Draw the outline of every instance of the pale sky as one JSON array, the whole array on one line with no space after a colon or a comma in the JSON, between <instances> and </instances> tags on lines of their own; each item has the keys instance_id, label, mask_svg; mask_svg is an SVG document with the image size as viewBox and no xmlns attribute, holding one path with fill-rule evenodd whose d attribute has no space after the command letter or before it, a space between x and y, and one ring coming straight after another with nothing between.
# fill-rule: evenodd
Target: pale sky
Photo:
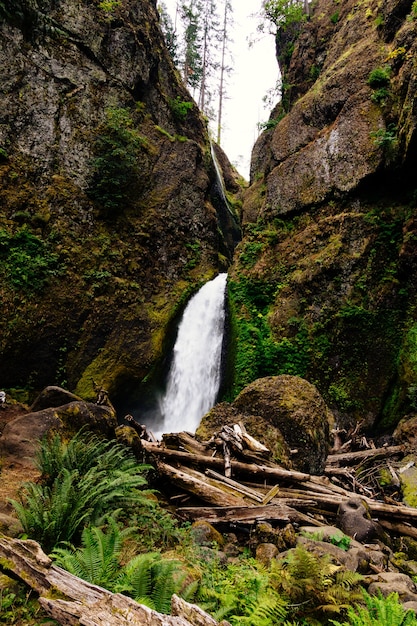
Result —
<instances>
[{"instance_id":1,"label":"pale sky","mask_svg":"<svg viewBox=\"0 0 417 626\"><path fill-rule=\"evenodd\" d=\"M264 35L260 38L257 28L259 21L255 14L260 11L262 0L231 0L234 24L232 35L233 42L231 45L234 63L234 71L228 76L227 98L224 103L222 139L221 144L229 159L237 168L240 174L249 180L249 166L252 147L259 133L257 124L267 121L272 106L264 103L263 98L269 90L275 87L279 76L279 72L275 54L275 44L273 35ZM174 22L176 0L163 0ZM218 2L218 13L222 13L223 2ZM250 48L249 45L250 40L257 40ZM277 102L279 96L274 96L273 105Z\"/></svg>"}]
</instances>

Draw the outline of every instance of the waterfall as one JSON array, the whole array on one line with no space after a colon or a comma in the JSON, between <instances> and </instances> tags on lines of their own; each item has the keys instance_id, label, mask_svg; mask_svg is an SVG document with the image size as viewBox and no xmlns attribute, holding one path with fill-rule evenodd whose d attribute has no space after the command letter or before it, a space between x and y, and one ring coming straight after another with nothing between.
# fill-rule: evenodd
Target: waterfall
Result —
<instances>
[{"instance_id":1,"label":"waterfall","mask_svg":"<svg viewBox=\"0 0 417 626\"><path fill-rule=\"evenodd\" d=\"M179 327L165 393L160 400L160 409L163 421L155 435L159 437L163 433L185 431L194 432L204 414L208 412L216 402L221 380L221 362L225 315L225 294L227 274L223 273L204 285L190 300L186 307Z\"/></svg>"},{"instance_id":2,"label":"waterfall","mask_svg":"<svg viewBox=\"0 0 417 626\"><path fill-rule=\"evenodd\" d=\"M223 176L217 157L215 153L213 142L210 142L212 160L213 162L216 174L216 183L218 191L220 195L221 200L224 206L232 217L235 222L236 218L231 209L226 194L226 190Z\"/></svg>"}]
</instances>

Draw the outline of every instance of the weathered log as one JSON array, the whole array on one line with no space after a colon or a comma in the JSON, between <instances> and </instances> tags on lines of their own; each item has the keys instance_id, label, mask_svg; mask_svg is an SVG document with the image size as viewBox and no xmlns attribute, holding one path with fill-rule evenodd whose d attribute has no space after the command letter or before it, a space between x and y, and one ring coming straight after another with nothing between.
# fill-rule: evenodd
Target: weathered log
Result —
<instances>
[{"instance_id":1,"label":"weathered log","mask_svg":"<svg viewBox=\"0 0 417 626\"><path fill-rule=\"evenodd\" d=\"M361 461L369 459L373 459L377 457L384 458L405 452L403 446L391 446L354 452L329 455L326 462L327 464L326 470L331 471L331 466L336 465L345 465L354 464Z\"/></svg>"},{"instance_id":2,"label":"weathered log","mask_svg":"<svg viewBox=\"0 0 417 626\"><path fill-rule=\"evenodd\" d=\"M271 451L265 446L253 437L247 433L246 429L242 422L238 423L240 424L235 424L234 427L235 432L239 433L240 436L246 447L251 451L259 453L263 455L270 455Z\"/></svg>"},{"instance_id":3,"label":"weathered log","mask_svg":"<svg viewBox=\"0 0 417 626\"><path fill-rule=\"evenodd\" d=\"M407 523L399 523L401 522L395 523L384 519L380 519L379 522L380 525L391 533L396 534L400 536L408 536L412 538L417 540L417 529L409 524Z\"/></svg>"},{"instance_id":4,"label":"weathered log","mask_svg":"<svg viewBox=\"0 0 417 626\"><path fill-rule=\"evenodd\" d=\"M184 431L183 432L164 434L163 437L163 444L166 448L179 450L181 448L185 451L194 454L206 456L211 456L214 450L209 450L206 446L198 441L190 434Z\"/></svg>"},{"instance_id":5,"label":"weathered log","mask_svg":"<svg viewBox=\"0 0 417 626\"><path fill-rule=\"evenodd\" d=\"M191 605L174 596L172 601L173 615L163 615L121 594L114 594L107 590L87 582L54 565L49 557L43 553L39 545L33 541L0 537L0 571L17 577L33 589L40 595L39 602L50 616L64 626L82 625L91 626L218 626L217 622L198 607ZM57 595L62 596L57 600Z\"/></svg>"},{"instance_id":6,"label":"weathered log","mask_svg":"<svg viewBox=\"0 0 417 626\"><path fill-rule=\"evenodd\" d=\"M249 488L242 484L227 477L222 475L215 471L208 468L205 473L209 477L213 478L233 487L237 491L247 497L257 502L263 502L264 496L253 489Z\"/></svg>"},{"instance_id":7,"label":"weathered log","mask_svg":"<svg viewBox=\"0 0 417 626\"><path fill-rule=\"evenodd\" d=\"M284 469L272 464L267 466L262 464L246 463L239 461L232 460L231 463L233 474L242 474L264 478L270 477L290 481L300 482L312 480L312 475L296 471ZM176 450L172 450L146 441L142 441L143 448L146 452L159 458L160 457L170 460L174 460L182 463L186 463L207 468L224 469L224 460L220 458L188 453ZM313 477L319 479L321 477Z\"/></svg>"},{"instance_id":8,"label":"weathered log","mask_svg":"<svg viewBox=\"0 0 417 626\"><path fill-rule=\"evenodd\" d=\"M258 521L274 521L304 523L307 521L315 525L323 525L323 524L285 504L281 503L272 505L253 507L244 506L242 507L184 507L177 510L178 515L182 518L190 521L203 520L213 524L222 523L238 522L252 524Z\"/></svg>"},{"instance_id":9,"label":"weathered log","mask_svg":"<svg viewBox=\"0 0 417 626\"><path fill-rule=\"evenodd\" d=\"M207 479L204 475L200 473L185 467L175 468L162 462L158 462L157 466L160 473L167 477L172 483L188 492L195 494L204 501L211 504L219 506L225 505L232 506L241 506L245 505L245 501L237 492L231 493L232 488L225 485L218 481L217 484L213 484L213 479Z\"/></svg>"}]
</instances>

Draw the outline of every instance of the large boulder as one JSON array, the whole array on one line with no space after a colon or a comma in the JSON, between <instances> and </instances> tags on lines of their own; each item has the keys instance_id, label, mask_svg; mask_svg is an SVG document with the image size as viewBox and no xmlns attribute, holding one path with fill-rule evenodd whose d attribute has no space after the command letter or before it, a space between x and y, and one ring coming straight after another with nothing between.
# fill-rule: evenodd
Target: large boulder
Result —
<instances>
[{"instance_id":1,"label":"large boulder","mask_svg":"<svg viewBox=\"0 0 417 626\"><path fill-rule=\"evenodd\" d=\"M32 466L38 443L48 432L55 431L61 432L68 436L72 436L83 427L88 427L88 429L108 437L113 436L117 423L116 417L113 409L107 406L79 401L75 401L60 407L53 407L29 413L17 418L6 425L0 440L0 455L13 458L19 464Z\"/></svg>"},{"instance_id":2,"label":"large boulder","mask_svg":"<svg viewBox=\"0 0 417 626\"><path fill-rule=\"evenodd\" d=\"M319 475L323 471L330 444L330 426L333 420L332 414L324 402L314 385L299 377L287 375L280 376L261 378L248 385L230 405L223 403L215 408L204 417L197 432L198 436L205 438L224 424L231 424L241 420L250 434L258 439L271 450L275 459L286 465L290 464L295 469Z\"/></svg>"}]
</instances>

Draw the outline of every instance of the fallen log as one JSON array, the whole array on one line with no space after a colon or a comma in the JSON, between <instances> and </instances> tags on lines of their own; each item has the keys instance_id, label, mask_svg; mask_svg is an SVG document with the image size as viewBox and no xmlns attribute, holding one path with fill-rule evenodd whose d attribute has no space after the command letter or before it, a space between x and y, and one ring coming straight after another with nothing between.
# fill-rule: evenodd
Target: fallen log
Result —
<instances>
[{"instance_id":1,"label":"fallen log","mask_svg":"<svg viewBox=\"0 0 417 626\"><path fill-rule=\"evenodd\" d=\"M109 626L219 626L217 622L198 607L189 604L174 595L172 601L173 615L163 615L121 594L114 594L105 589L87 582L54 565L52 561L35 541L0 537L0 571L20 579L39 594L39 602L50 616L62 625Z\"/></svg>"},{"instance_id":2,"label":"fallen log","mask_svg":"<svg viewBox=\"0 0 417 626\"><path fill-rule=\"evenodd\" d=\"M157 458L161 457L168 460L172 460L206 468L224 469L224 459L220 458L188 453L181 451L168 449L150 442L142 441L142 446L145 451ZM231 460L231 466L234 475L239 474L243 474L265 478L269 477L279 479L298 482L308 481L312 479L312 475L292 470L287 470L275 465L260 465L252 463L244 463L240 461ZM320 477L313 477L316 478L325 481Z\"/></svg>"},{"instance_id":3,"label":"fallen log","mask_svg":"<svg viewBox=\"0 0 417 626\"><path fill-rule=\"evenodd\" d=\"M318 522L312 517L306 515L283 503L273 505L250 507L246 506L240 507L185 507L177 509L177 514L183 519L189 521L202 520L213 524L220 523L227 523L236 522L252 524L258 521L273 521L303 523L307 522L315 525L322 526L322 522Z\"/></svg>"},{"instance_id":4,"label":"fallen log","mask_svg":"<svg viewBox=\"0 0 417 626\"><path fill-rule=\"evenodd\" d=\"M331 471L333 465L345 465L354 464L363 460L379 458L385 458L405 452L403 446L392 446L388 447L385 447L359 451L355 452L335 454L328 456L326 462L327 466L325 471Z\"/></svg>"},{"instance_id":5,"label":"fallen log","mask_svg":"<svg viewBox=\"0 0 417 626\"><path fill-rule=\"evenodd\" d=\"M161 462L157 462L157 467L160 473L167 477L172 483L184 490L197 496L202 500L210 504L220 506L224 505L233 506L242 506L246 504L244 499L237 492L231 493L232 487L222 484L219 480L215 485L212 478L210 484L204 475L191 469L182 467L176 468Z\"/></svg>"},{"instance_id":6,"label":"fallen log","mask_svg":"<svg viewBox=\"0 0 417 626\"><path fill-rule=\"evenodd\" d=\"M258 492L240 483L220 474L214 470L208 469L205 473L208 477L214 478L228 485L232 486L235 490L254 501L258 502L263 502L264 496Z\"/></svg>"}]
</instances>

